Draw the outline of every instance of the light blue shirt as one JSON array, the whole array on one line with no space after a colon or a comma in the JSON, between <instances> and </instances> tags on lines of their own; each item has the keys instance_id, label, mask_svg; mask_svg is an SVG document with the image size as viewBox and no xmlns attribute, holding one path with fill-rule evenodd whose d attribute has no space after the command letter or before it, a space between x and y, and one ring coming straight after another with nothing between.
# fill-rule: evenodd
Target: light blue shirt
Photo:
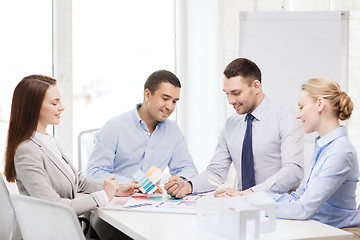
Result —
<instances>
[{"instance_id":1,"label":"light blue shirt","mask_svg":"<svg viewBox=\"0 0 360 240\"><path fill-rule=\"evenodd\" d=\"M141 104L138 104L133 111L127 112L116 117L108 121L104 126L95 136L95 146L89 160L87 174L97 178L107 178L110 174L114 174L119 182L126 182L132 179L132 175L139 169L145 173L152 165L164 170L168 165L170 174L189 178L197 175L197 169L194 164L190 155L183 135L174 121L167 120L158 124L151 135L145 122L140 117L137 111Z\"/></svg>"},{"instance_id":2,"label":"light blue shirt","mask_svg":"<svg viewBox=\"0 0 360 240\"><path fill-rule=\"evenodd\" d=\"M296 112L274 104L272 104L266 96L261 103L252 113L254 117L252 128L252 140L256 186L251 188L254 192L259 191L269 191L277 193L284 193L296 188L300 183L304 175L303 167L303 131L300 123L296 118ZM191 180L193 187L193 192L200 192L213 190L217 187L208 182L210 174L221 182L224 183L227 177L230 164L233 163L237 174L237 183L238 189L242 189L241 166L241 158L243 141L247 125L245 118L246 114L238 114L236 113L228 118L224 126L221 131L216 151L207 170Z\"/></svg>"},{"instance_id":3,"label":"light blue shirt","mask_svg":"<svg viewBox=\"0 0 360 240\"><path fill-rule=\"evenodd\" d=\"M317 137L315 140L315 148L311 164L309 170L298 189L290 194L276 195L272 195L276 203L276 214L278 218L305 220L306 219L312 219L339 228L353 226L360 224L360 211L357 209L355 195L359 174L358 162L356 152L346 135L345 127L341 126L321 138Z\"/></svg>"}]
</instances>

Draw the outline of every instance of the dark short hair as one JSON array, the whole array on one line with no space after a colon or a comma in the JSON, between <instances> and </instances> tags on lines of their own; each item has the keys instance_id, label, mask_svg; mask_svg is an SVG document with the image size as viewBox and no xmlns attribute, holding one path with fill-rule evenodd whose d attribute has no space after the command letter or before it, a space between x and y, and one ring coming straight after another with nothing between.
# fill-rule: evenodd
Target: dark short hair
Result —
<instances>
[{"instance_id":1,"label":"dark short hair","mask_svg":"<svg viewBox=\"0 0 360 240\"><path fill-rule=\"evenodd\" d=\"M181 88L181 84L179 80L176 76L176 75L169 71L165 70L160 70L153 72L147 79L144 85L144 90L147 89L149 89L152 95L153 93L154 95L155 91L159 89L159 85L163 82L168 82L176 87L177 87Z\"/></svg>"},{"instance_id":2,"label":"dark short hair","mask_svg":"<svg viewBox=\"0 0 360 240\"><path fill-rule=\"evenodd\" d=\"M229 79L230 78L240 76L248 79L252 81L255 80L259 80L261 83L261 71L260 69L255 63L248 59L244 58L238 58L234 60L229 64L228 64L224 71L224 73L225 77Z\"/></svg>"}]
</instances>

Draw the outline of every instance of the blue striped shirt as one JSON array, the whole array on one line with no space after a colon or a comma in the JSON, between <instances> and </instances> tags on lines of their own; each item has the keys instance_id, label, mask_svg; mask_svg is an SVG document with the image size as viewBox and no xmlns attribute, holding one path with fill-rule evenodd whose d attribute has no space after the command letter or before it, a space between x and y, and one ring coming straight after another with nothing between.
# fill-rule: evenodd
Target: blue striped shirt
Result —
<instances>
[{"instance_id":1,"label":"blue striped shirt","mask_svg":"<svg viewBox=\"0 0 360 240\"><path fill-rule=\"evenodd\" d=\"M152 165L164 170L168 165L170 174L189 178L197 175L197 171L187 147L184 137L175 122L171 120L167 120L158 124L151 136L146 124L140 117L137 111L141 104L138 104L133 111L127 112L116 117L108 121L104 126L95 136L95 140L96 144L90 157L87 174L97 178L105 178L112 174L114 174L119 182L126 182L132 179L132 175L139 169L145 173Z\"/></svg>"}]
</instances>

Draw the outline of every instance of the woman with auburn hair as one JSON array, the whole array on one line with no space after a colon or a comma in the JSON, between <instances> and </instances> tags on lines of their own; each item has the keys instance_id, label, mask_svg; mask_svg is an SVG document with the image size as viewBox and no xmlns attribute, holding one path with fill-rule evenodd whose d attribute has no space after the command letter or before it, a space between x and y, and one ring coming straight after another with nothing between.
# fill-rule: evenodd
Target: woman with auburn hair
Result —
<instances>
[{"instance_id":1,"label":"woman with auburn hair","mask_svg":"<svg viewBox=\"0 0 360 240\"><path fill-rule=\"evenodd\" d=\"M77 171L56 142L54 138L46 133L46 129L48 125L55 125L59 124L61 114L64 109L60 97L60 93L56 84L56 80L50 77L41 75L31 75L22 79L16 87L13 94L6 150L5 163L5 175L8 182L16 182L20 194L58 202L69 205L75 211L78 216L98 207L104 206L115 196L127 196L138 192L139 185L133 182L120 185L112 175L106 180L95 179L90 177L86 177L81 173ZM17 228L13 235L16 238L21 238Z\"/></svg>"}]
</instances>

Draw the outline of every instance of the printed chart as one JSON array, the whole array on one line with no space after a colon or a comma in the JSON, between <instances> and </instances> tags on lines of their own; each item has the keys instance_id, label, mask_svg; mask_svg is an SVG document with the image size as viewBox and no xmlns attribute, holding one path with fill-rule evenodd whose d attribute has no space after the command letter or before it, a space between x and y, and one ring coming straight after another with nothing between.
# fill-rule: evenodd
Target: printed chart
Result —
<instances>
[{"instance_id":1,"label":"printed chart","mask_svg":"<svg viewBox=\"0 0 360 240\"><path fill-rule=\"evenodd\" d=\"M202 196L200 195L189 195L183 198L179 199L171 198L169 195L156 193L151 195L147 195L138 193L130 197L116 197L103 209L122 210L144 211L153 212L160 212L179 213L196 214L195 207L196 209L196 200Z\"/></svg>"},{"instance_id":2,"label":"printed chart","mask_svg":"<svg viewBox=\"0 0 360 240\"><path fill-rule=\"evenodd\" d=\"M150 194L154 193L157 189L156 185L154 184L157 182L161 179L162 173L161 169L153 166L144 174L141 170L139 170L132 175L136 181L142 185L142 186L143 187L139 188L142 193L146 193Z\"/></svg>"}]
</instances>

